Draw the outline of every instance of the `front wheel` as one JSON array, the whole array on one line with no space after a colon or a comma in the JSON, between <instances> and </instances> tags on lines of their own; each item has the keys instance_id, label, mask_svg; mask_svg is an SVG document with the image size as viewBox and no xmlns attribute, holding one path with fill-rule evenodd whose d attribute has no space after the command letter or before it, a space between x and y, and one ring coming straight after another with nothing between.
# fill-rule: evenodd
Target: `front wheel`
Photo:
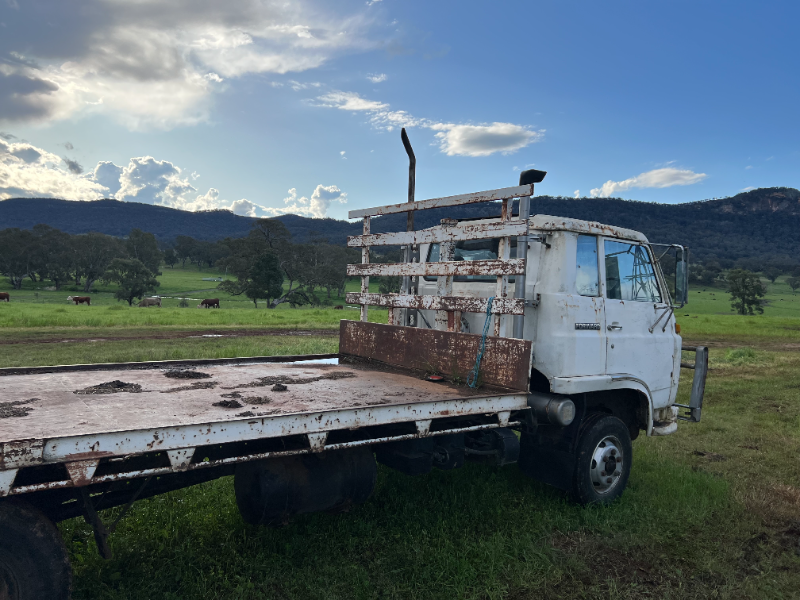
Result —
<instances>
[{"instance_id":1,"label":"front wheel","mask_svg":"<svg viewBox=\"0 0 800 600\"><path fill-rule=\"evenodd\" d=\"M621 496L627 485L632 463L632 446L628 427L617 417L604 414L594 414L589 416L583 425L578 442L574 475L571 493L575 501L583 505L594 504L609 504Z\"/></svg>"}]
</instances>

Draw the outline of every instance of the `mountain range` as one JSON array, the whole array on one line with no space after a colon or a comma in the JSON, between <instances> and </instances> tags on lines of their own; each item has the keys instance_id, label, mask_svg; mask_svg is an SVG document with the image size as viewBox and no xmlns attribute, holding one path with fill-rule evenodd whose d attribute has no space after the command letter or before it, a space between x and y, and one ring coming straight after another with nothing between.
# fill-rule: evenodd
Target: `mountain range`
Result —
<instances>
[{"instance_id":1,"label":"mountain range","mask_svg":"<svg viewBox=\"0 0 800 600\"><path fill-rule=\"evenodd\" d=\"M779 258L800 263L800 191L792 188L776 187L751 190L731 197L678 204L662 204L610 198L573 198L537 196L532 199L531 212L596 221L641 231L653 242L681 243L690 247L695 259L750 259L763 260ZM133 227L153 233L161 242L168 242L180 234L208 241L246 235L254 218L235 215L225 210L190 212L160 206L112 200L78 202L44 198L14 198L0 202L0 229L11 227L29 229L40 222L73 234L97 231L116 236L126 236ZM347 236L361 234L361 223L327 219L314 219L293 215L276 217L286 225L296 242L306 242L315 237L322 237L335 244L344 244ZM468 219L499 215L500 203L486 203L415 212L415 228L420 229L438 224L442 218ZM379 232L405 229L405 213L374 218L371 231Z\"/></svg>"}]
</instances>

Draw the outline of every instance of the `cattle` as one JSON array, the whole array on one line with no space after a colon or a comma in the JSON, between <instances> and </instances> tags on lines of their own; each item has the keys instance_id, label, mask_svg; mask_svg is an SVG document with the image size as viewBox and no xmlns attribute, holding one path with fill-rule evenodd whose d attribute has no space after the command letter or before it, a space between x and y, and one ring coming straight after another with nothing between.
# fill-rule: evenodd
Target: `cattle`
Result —
<instances>
[{"instance_id":1,"label":"cattle","mask_svg":"<svg viewBox=\"0 0 800 600\"><path fill-rule=\"evenodd\" d=\"M10 302L10 294L7 292L0 292L0 301Z\"/></svg>"},{"instance_id":2,"label":"cattle","mask_svg":"<svg viewBox=\"0 0 800 600\"><path fill-rule=\"evenodd\" d=\"M91 302L91 298L87 296L86 297L78 296L68 296L67 300L74 302L75 305L84 304L90 305Z\"/></svg>"},{"instance_id":3,"label":"cattle","mask_svg":"<svg viewBox=\"0 0 800 600\"><path fill-rule=\"evenodd\" d=\"M343 305L338 305L334 307L334 310L342 310L344 309Z\"/></svg>"},{"instance_id":4,"label":"cattle","mask_svg":"<svg viewBox=\"0 0 800 600\"><path fill-rule=\"evenodd\" d=\"M160 297L156 297L154 298L143 298L138 304L139 307L143 307L156 306L160 307L162 306Z\"/></svg>"},{"instance_id":5,"label":"cattle","mask_svg":"<svg viewBox=\"0 0 800 600\"><path fill-rule=\"evenodd\" d=\"M198 308L220 308L219 299L204 299L198 306Z\"/></svg>"}]
</instances>

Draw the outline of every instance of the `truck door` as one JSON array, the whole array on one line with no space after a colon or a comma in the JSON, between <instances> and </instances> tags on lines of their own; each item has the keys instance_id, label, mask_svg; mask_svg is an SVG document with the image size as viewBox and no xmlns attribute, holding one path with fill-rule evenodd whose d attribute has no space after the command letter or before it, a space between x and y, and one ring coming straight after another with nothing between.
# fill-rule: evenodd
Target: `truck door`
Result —
<instances>
[{"instance_id":1,"label":"truck door","mask_svg":"<svg viewBox=\"0 0 800 600\"><path fill-rule=\"evenodd\" d=\"M644 383L651 392L655 406L668 404L673 370L674 334L670 327L663 327L669 320L664 318L653 328L660 316L670 309L669 294L664 290L660 290L653 266L652 257L647 246L632 242L604 239L604 269L606 321L607 327L607 356L606 373L610 375L627 375Z\"/></svg>"}]
</instances>

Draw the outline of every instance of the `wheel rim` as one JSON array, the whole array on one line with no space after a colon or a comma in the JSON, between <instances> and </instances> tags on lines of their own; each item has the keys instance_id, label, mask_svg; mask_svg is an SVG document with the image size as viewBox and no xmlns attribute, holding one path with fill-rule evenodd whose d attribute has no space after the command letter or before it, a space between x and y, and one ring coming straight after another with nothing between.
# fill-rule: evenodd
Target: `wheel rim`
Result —
<instances>
[{"instance_id":1,"label":"wheel rim","mask_svg":"<svg viewBox=\"0 0 800 600\"><path fill-rule=\"evenodd\" d=\"M600 441L593 452L590 473L595 492L599 494L608 494L618 486L621 479L623 462L625 458L622 451L622 446L618 438L614 436L607 436Z\"/></svg>"}]
</instances>

